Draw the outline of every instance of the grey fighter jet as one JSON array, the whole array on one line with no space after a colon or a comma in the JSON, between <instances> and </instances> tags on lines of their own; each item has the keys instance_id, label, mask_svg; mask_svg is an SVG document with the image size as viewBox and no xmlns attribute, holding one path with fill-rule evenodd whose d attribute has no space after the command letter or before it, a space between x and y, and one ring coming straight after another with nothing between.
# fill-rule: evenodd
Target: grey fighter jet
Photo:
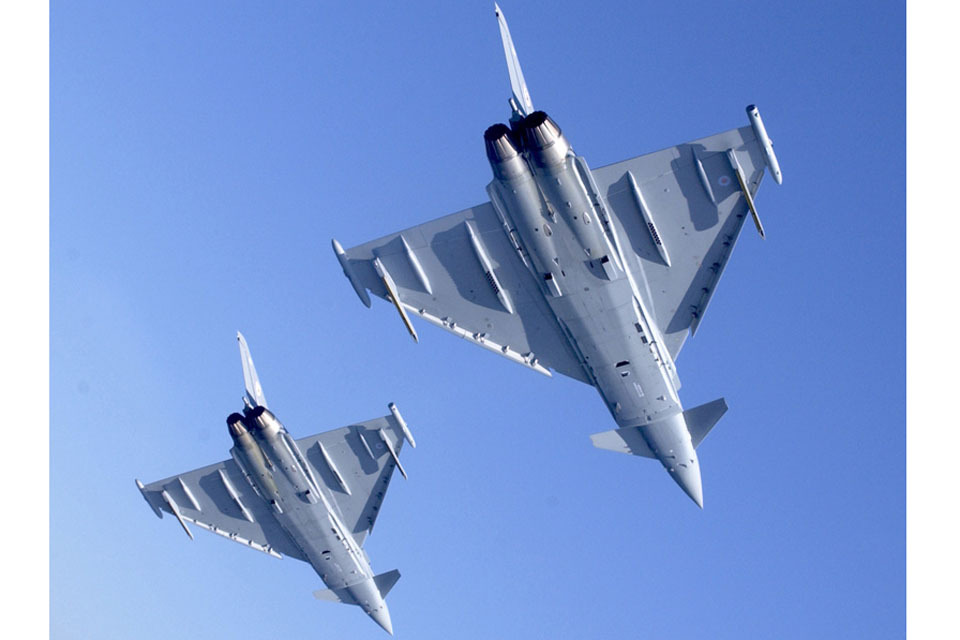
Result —
<instances>
[{"instance_id":1,"label":"grey fighter jet","mask_svg":"<svg viewBox=\"0 0 960 640\"><path fill-rule=\"evenodd\" d=\"M515 362L549 376L550 369L597 387L619 428L591 436L595 447L658 459L680 487L702 508L701 476L696 449L727 408L723 398L685 411L678 396L680 384L675 361L688 335L696 332L748 216L762 237L764 232L753 200L766 169L781 183L779 165L756 106L747 107L748 125L592 170L574 151L557 124L542 111L534 111L504 15L495 5L512 88L510 124L494 124L483 135L494 179L486 186L490 201L346 250L334 239L333 247L344 272L365 306L371 306L368 292L392 302L414 340L418 337L409 316L418 317Z\"/></svg>"},{"instance_id":2,"label":"grey fighter jet","mask_svg":"<svg viewBox=\"0 0 960 640\"><path fill-rule=\"evenodd\" d=\"M230 451L231 459L145 485L135 482L157 517L166 512L174 516L192 540L188 522L251 548L278 558L284 555L309 563L329 588L313 593L318 599L357 605L392 636L392 625L385 598L400 576L397 570L375 575L362 543L373 528L395 467L406 477L398 456L405 440L415 447L414 439L394 403L389 405L390 415L295 440L269 409L244 337L238 333L245 385L243 412L229 415L227 425L234 444Z\"/></svg>"}]
</instances>

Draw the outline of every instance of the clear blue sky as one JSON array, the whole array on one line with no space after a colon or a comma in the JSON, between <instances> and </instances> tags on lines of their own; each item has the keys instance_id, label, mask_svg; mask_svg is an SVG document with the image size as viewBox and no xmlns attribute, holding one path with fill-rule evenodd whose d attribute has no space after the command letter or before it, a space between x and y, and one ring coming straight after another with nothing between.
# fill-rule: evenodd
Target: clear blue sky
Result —
<instances>
[{"instance_id":1,"label":"clear blue sky","mask_svg":"<svg viewBox=\"0 0 960 640\"><path fill-rule=\"evenodd\" d=\"M306 564L269 558L200 531L191 544L172 519L156 520L133 485L224 459L231 444L223 418L239 407L242 381L234 334L240 328L248 338L271 406L296 437L383 414L389 401L398 402L419 443L403 454L410 479L395 478L367 549L377 571L399 568L403 577L388 599L398 638L585 637L901 637L905 626L905 48L903 3L847 2L573 3L503 2L535 106L547 110L593 167L746 124L745 105L756 102L775 143L785 183L766 181L756 201L768 234L762 242L748 225L703 323L678 360L687 407L723 396L731 408L700 449L706 509L699 511L655 462L594 450L588 435L614 426L596 391L570 379L541 377L425 324L415 346L386 302L360 305L328 246L332 236L347 246L481 202L490 174L481 143L484 127L508 117L509 84L491 1L465 3L204 3L54 2L51 8L51 593L53 638L386 637L358 609L314 601L319 579Z\"/></svg>"}]
</instances>

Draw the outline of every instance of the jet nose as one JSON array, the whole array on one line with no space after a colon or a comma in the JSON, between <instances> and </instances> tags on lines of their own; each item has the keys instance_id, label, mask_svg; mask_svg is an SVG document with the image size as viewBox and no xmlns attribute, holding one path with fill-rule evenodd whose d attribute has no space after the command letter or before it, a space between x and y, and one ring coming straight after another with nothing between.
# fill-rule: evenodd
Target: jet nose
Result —
<instances>
[{"instance_id":1,"label":"jet nose","mask_svg":"<svg viewBox=\"0 0 960 640\"><path fill-rule=\"evenodd\" d=\"M682 461L675 461L669 466L665 465L671 476L674 480L695 503L702 509L703 507L703 501L701 475L697 458L695 452L691 451L692 456Z\"/></svg>"},{"instance_id":2,"label":"jet nose","mask_svg":"<svg viewBox=\"0 0 960 640\"><path fill-rule=\"evenodd\" d=\"M391 635L393 635L391 618L390 617L389 611L385 603L383 603L379 608L367 612L370 617L380 626Z\"/></svg>"},{"instance_id":3,"label":"jet nose","mask_svg":"<svg viewBox=\"0 0 960 640\"><path fill-rule=\"evenodd\" d=\"M648 446L674 480L695 503L702 509L703 503L701 477L698 458L682 413L678 413L643 427L641 433Z\"/></svg>"}]
</instances>

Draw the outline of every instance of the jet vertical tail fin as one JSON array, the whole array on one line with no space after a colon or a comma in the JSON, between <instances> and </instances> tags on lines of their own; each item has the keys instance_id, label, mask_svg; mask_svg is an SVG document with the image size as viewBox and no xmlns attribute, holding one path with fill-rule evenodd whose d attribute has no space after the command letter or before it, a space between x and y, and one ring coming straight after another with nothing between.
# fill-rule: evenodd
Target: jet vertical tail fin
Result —
<instances>
[{"instance_id":1,"label":"jet vertical tail fin","mask_svg":"<svg viewBox=\"0 0 960 640\"><path fill-rule=\"evenodd\" d=\"M246 341L243 335L238 331L237 336L240 352L244 379L245 393L245 401L250 403L253 406L260 406L267 407L267 403Z\"/></svg>"},{"instance_id":2,"label":"jet vertical tail fin","mask_svg":"<svg viewBox=\"0 0 960 640\"><path fill-rule=\"evenodd\" d=\"M495 2L495 14L497 18L508 68L513 96L510 102L514 112L514 117L521 118L530 114L535 111L528 91L505 17L499 7Z\"/></svg>"}]
</instances>

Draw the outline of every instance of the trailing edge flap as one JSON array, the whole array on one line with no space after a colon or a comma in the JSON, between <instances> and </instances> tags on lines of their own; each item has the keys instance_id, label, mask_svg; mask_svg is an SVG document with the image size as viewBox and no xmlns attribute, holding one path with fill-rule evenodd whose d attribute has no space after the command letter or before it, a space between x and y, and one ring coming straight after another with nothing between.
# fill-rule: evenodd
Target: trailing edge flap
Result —
<instances>
[{"instance_id":1,"label":"trailing edge flap","mask_svg":"<svg viewBox=\"0 0 960 640\"><path fill-rule=\"evenodd\" d=\"M314 597L321 600L347 604L358 604L349 591L349 587L320 590L313 592ZM400 578L400 572L396 569L377 575L373 578L378 590L384 599L389 592Z\"/></svg>"},{"instance_id":2,"label":"trailing edge flap","mask_svg":"<svg viewBox=\"0 0 960 640\"><path fill-rule=\"evenodd\" d=\"M656 456L647 444L642 434L643 427L637 426L616 429L591 435L592 444L598 448L656 459ZM684 411L683 416L695 448L699 446L702 441L727 410L727 406L724 399L720 398L711 402Z\"/></svg>"}]
</instances>

